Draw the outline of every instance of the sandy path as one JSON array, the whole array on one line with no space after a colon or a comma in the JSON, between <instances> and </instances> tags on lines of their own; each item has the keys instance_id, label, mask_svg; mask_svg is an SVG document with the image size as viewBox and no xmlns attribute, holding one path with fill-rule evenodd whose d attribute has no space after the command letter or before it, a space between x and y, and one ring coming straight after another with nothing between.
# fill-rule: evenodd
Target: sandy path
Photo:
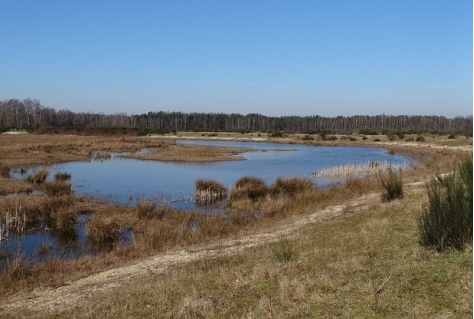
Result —
<instances>
[{"instance_id":1,"label":"sandy path","mask_svg":"<svg viewBox=\"0 0 474 319\"><path fill-rule=\"evenodd\" d=\"M57 288L37 288L32 291L23 293L0 302L0 311L11 311L17 308L56 311L72 307L83 299L93 297L95 292L116 289L136 278L150 274L160 274L170 267L188 263L205 258L212 258L233 255L251 247L277 241L284 237L291 237L304 228L314 223L340 216L349 208L351 212L367 210L370 204L380 203L380 194L369 194L344 205L332 206L302 217L284 225L280 225L256 234L236 239L221 240L215 243L184 250L165 252L142 260L136 261L132 264L94 274Z\"/></svg>"}]
</instances>

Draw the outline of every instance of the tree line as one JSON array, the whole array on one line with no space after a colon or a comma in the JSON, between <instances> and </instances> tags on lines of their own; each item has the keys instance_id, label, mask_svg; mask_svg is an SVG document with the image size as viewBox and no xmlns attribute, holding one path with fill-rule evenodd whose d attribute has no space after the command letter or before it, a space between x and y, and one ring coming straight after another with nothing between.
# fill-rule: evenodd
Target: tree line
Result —
<instances>
[{"instance_id":1,"label":"tree line","mask_svg":"<svg viewBox=\"0 0 474 319\"><path fill-rule=\"evenodd\" d=\"M473 125L473 116L447 118L443 116L427 115L379 115L371 116L365 115L326 117L316 115L312 116L292 116L272 117L254 113L244 115L240 114L164 112L162 111L136 115L130 115L122 113L113 114L74 112L67 110L57 110L41 105L40 100L30 99L11 99L0 102L0 131L15 130L40 131L47 131L53 129L82 131L90 129L115 130L133 130L140 134L157 133L164 133L176 131L250 132L318 133L322 132L341 133L345 134L355 132L368 134L386 132L430 132L449 133L453 132L472 133Z\"/></svg>"}]
</instances>

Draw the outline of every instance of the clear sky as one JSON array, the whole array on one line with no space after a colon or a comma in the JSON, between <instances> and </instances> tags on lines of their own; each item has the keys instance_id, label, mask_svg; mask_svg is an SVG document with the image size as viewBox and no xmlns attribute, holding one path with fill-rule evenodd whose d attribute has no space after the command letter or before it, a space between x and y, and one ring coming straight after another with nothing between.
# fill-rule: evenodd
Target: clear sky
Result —
<instances>
[{"instance_id":1,"label":"clear sky","mask_svg":"<svg viewBox=\"0 0 474 319\"><path fill-rule=\"evenodd\" d=\"M254 0L152 0L148 1L112 0L0 0L0 100L36 98L45 106L78 112L142 114L151 111L258 113L270 116L295 115L337 116L391 114L460 116L473 115L473 15L472 0L310 0L306 1Z\"/></svg>"}]
</instances>

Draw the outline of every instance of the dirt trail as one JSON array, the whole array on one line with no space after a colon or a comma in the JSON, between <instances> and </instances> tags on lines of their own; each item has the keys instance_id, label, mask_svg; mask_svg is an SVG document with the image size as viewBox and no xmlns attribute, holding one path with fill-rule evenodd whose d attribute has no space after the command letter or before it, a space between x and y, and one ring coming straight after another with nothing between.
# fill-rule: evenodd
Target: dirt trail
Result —
<instances>
[{"instance_id":1,"label":"dirt trail","mask_svg":"<svg viewBox=\"0 0 474 319\"><path fill-rule=\"evenodd\" d=\"M166 252L141 260L137 261L130 265L104 271L78 280L57 288L49 288L41 287L29 292L25 292L0 302L0 311L11 311L17 308L56 311L72 307L83 299L92 297L95 292L116 289L139 277L151 274L160 274L170 267L187 263L206 258L214 258L236 254L248 248L277 241L284 237L288 238L294 236L305 227L317 222L337 217L349 210L353 212L367 210L370 205L380 202L380 194L369 194L352 201L344 205L332 206L299 218L287 224L273 227L259 233L235 239L220 240L214 243L183 250Z\"/></svg>"}]
</instances>

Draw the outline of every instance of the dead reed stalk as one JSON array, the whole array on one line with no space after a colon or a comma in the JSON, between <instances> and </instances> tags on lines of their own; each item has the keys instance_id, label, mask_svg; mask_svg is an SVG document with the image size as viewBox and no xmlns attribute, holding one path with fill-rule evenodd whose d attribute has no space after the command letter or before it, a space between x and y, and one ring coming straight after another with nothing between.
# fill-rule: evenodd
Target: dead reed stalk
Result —
<instances>
[{"instance_id":1,"label":"dead reed stalk","mask_svg":"<svg viewBox=\"0 0 474 319\"><path fill-rule=\"evenodd\" d=\"M390 163L384 162L375 162L370 162L359 164L349 164L331 167L322 169L312 174L316 177L335 178L340 177L359 176L376 175L381 172L385 173L390 169L406 169L409 167L402 165L395 165Z\"/></svg>"}]
</instances>

